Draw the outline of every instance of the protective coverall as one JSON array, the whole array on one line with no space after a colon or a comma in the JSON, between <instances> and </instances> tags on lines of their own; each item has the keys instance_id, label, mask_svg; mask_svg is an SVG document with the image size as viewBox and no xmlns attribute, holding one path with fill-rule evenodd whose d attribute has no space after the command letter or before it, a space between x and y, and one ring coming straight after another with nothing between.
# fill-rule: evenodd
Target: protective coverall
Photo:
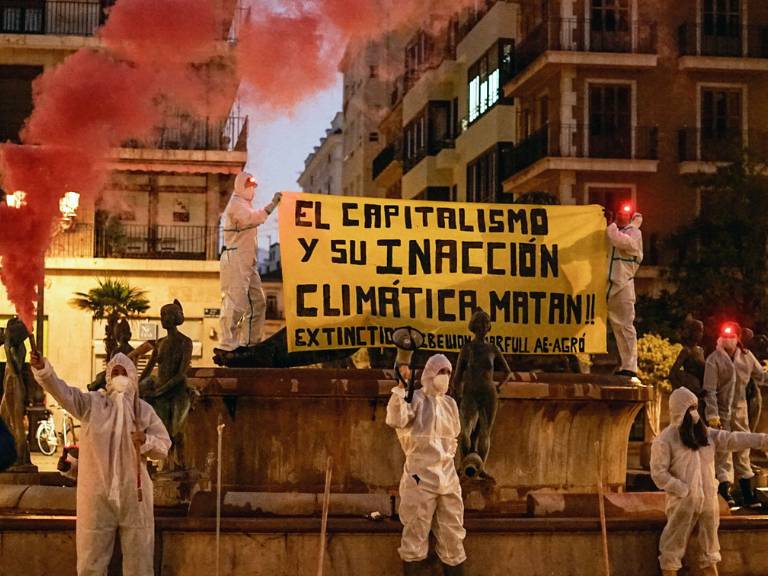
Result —
<instances>
[{"instance_id":1,"label":"protective coverall","mask_svg":"<svg viewBox=\"0 0 768 576\"><path fill-rule=\"evenodd\" d=\"M105 576L114 548L115 537L119 529L123 559L123 575L128 576L153 576L154 535L153 486L146 469L145 458L162 459L167 455L171 442L165 427L150 405L136 398L138 388L136 368L127 356L119 352L110 361L106 369L107 389L96 392L84 392L68 385L57 376L47 360L43 369L33 371L36 380L60 405L82 423L78 464L76 543L78 576ZM143 499L139 503L137 487L137 455L131 436L132 431L144 431L146 439L140 450L142 457L140 468ZM124 367L130 382L123 393L116 384L121 377L112 374L117 365Z\"/></svg>"},{"instance_id":2,"label":"protective coverall","mask_svg":"<svg viewBox=\"0 0 768 576\"><path fill-rule=\"evenodd\" d=\"M611 245L609 266L608 307L608 316L616 341L621 361L621 371L628 371L636 374L638 370L637 359L637 337L634 323L636 294L635 296L634 278L643 258L643 248L642 235L639 229L643 218L638 214L632 218L630 225L620 229L614 222L607 227L607 235Z\"/></svg>"},{"instance_id":3,"label":"protective coverall","mask_svg":"<svg viewBox=\"0 0 768 576\"><path fill-rule=\"evenodd\" d=\"M255 186L248 184L252 177L248 172L242 172L235 178L234 191L225 209L223 216L223 236L224 246L220 260L220 281L222 297L222 306L220 316L220 332L218 349L231 351L243 346L252 346L261 341L265 319L266 301L257 267L257 228L266 221L271 211L268 206L262 209L254 209L251 204L255 191Z\"/></svg>"},{"instance_id":4,"label":"protective coverall","mask_svg":"<svg viewBox=\"0 0 768 576\"><path fill-rule=\"evenodd\" d=\"M736 348L733 360L725 348L725 338L718 338L716 350L707 357L704 375L704 389L706 401L706 420L710 425L718 423L722 429L730 431L732 427L732 417L735 394L736 380L735 360L740 351ZM717 454L715 458L716 479L720 482L732 483L733 479L733 461L730 453L723 452ZM746 473L745 469L739 471Z\"/></svg>"},{"instance_id":5,"label":"protective coverall","mask_svg":"<svg viewBox=\"0 0 768 576\"><path fill-rule=\"evenodd\" d=\"M719 524L719 505L714 470L715 453L727 452L768 446L768 435L720 430L707 428L708 445L694 450L681 443L679 428L687 411L697 408L698 401L696 396L684 387L673 391L669 401L670 423L653 442L651 457L651 475L657 486L666 492L667 523L662 533L659 548L660 554L659 559L662 570L675 572L681 568L688 541L694 529L698 526L699 554L695 559L702 568L713 566L721 560L717 531Z\"/></svg>"},{"instance_id":6,"label":"protective coverall","mask_svg":"<svg viewBox=\"0 0 768 576\"><path fill-rule=\"evenodd\" d=\"M453 398L445 395L449 380L436 375L442 369L451 367L449 360L442 353L429 357L421 376L422 389L415 391L412 403L405 402L405 389L394 387L387 408L386 423L396 429L399 440L405 454L405 464L399 488L400 500L399 515L404 527L399 552L401 559L408 563L421 561L427 558L430 528L436 537L436 551L442 563L448 566L459 566L466 558L463 542L466 532L463 526L463 505L461 488L454 461L461 429L458 408Z\"/></svg>"}]
</instances>

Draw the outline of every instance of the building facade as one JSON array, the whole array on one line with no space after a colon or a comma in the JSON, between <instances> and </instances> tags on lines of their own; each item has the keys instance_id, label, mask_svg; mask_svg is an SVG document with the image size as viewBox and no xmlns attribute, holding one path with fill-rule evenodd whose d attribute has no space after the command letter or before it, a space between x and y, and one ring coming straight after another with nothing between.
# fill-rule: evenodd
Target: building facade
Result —
<instances>
[{"instance_id":1,"label":"building facade","mask_svg":"<svg viewBox=\"0 0 768 576\"><path fill-rule=\"evenodd\" d=\"M220 216L230 195L235 175L243 169L246 162L247 119L238 111L235 92L231 93L232 111L228 117L204 118L169 111L152 142L128 142L110 153L111 180L100 199L82 199L75 217L57 229L46 259L44 350L63 377L84 386L104 364L103 324L68 304L75 292L85 292L96 286L96 278L115 277L146 291L152 307L143 318L131 321L135 343L163 332L159 326L160 307L176 298L182 302L187 320L181 330L194 339L193 365L211 365L212 351L218 340L218 316L221 303L218 268ZM31 2L0 2L0 130L3 140L18 141L19 130L32 110L32 80L81 48L99 48L95 31L105 21L110 1L42 0ZM0 326L14 314L13 308L0 287ZM266 284L265 292L280 291L280 286ZM230 37L230 30L222 30L222 43ZM228 0L235 15L235 1Z\"/></svg>"},{"instance_id":2,"label":"building facade","mask_svg":"<svg viewBox=\"0 0 768 576\"><path fill-rule=\"evenodd\" d=\"M344 117L340 111L335 116L320 143L305 160L305 167L298 179L298 184L303 192L326 194L341 194L343 188L342 181L343 162L344 158L343 151L344 142L343 138L344 128Z\"/></svg>"},{"instance_id":3,"label":"building facade","mask_svg":"<svg viewBox=\"0 0 768 576\"><path fill-rule=\"evenodd\" d=\"M766 151L765 131L768 126L768 5L757 0L692 0L688 2L623 0L550 0L546 2L521 1L522 39L516 50L514 70L502 89L505 97L515 99L520 109L516 145L505 167L504 191L515 196L530 190L545 190L559 196L564 203L599 203L615 211L619 203L630 199L643 214L646 260L650 264L665 262L660 240L695 216L706 195L690 186L689 176L714 171L717 165L734 159L745 147L762 154Z\"/></svg>"}]
</instances>

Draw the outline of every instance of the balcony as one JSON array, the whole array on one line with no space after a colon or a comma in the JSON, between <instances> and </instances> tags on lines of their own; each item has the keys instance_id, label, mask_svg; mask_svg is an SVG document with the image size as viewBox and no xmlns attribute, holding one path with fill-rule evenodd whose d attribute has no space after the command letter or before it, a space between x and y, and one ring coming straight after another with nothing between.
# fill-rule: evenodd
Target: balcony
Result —
<instances>
[{"instance_id":1,"label":"balcony","mask_svg":"<svg viewBox=\"0 0 768 576\"><path fill-rule=\"evenodd\" d=\"M768 25L749 25L729 27L718 27L711 25L695 25L686 22L678 28L678 48L680 56L679 69L691 70L768 71Z\"/></svg>"},{"instance_id":2,"label":"balcony","mask_svg":"<svg viewBox=\"0 0 768 576\"><path fill-rule=\"evenodd\" d=\"M223 120L215 120L208 118L197 118L184 114L167 115L160 126L155 130L155 137L147 141L130 141L123 144L125 148L148 148L170 150L207 150L230 151L235 150L240 140L247 123L247 117L231 116Z\"/></svg>"},{"instance_id":3,"label":"balcony","mask_svg":"<svg viewBox=\"0 0 768 576\"><path fill-rule=\"evenodd\" d=\"M531 77L550 65L568 65L619 68L651 68L657 66L657 27L655 22L633 22L623 26L619 23L578 18L555 19L545 20L534 28L518 46L510 80L505 89L505 96L514 96Z\"/></svg>"},{"instance_id":4,"label":"balcony","mask_svg":"<svg viewBox=\"0 0 768 576\"><path fill-rule=\"evenodd\" d=\"M404 173L406 173L418 164L425 158L429 156L437 156L442 150L449 149L453 149L455 146L455 141L451 138L430 138L427 146L418 150L414 151L411 155L406 157L404 161Z\"/></svg>"},{"instance_id":5,"label":"balcony","mask_svg":"<svg viewBox=\"0 0 768 576\"><path fill-rule=\"evenodd\" d=\"M372 165L372 179L377 180L382 176L387 180L385 171L389 172L393 169L396 171L402 168L402 143L399 141L387 145L374 159Z\"/></svg>"},{"instance_id":6,"label":"balcony","mask_svg":"<svg viewBox=\"0 0 768 576\"><path fill-rule=\"evenodd\" d=\"M713 172L719 164L729 163L739 160L746 151L760 158L765 158L768 151L768 133L756 130L684 128L678 131L678 154L681 174L688 174L702 172Z\"/></svg>"},{"instance_id":7,"label":"balcony","mask_svg":"<svg viewBox=\"0 0 768 576\"><path fill-rule=\"evenodd\" d=\"M96 226L90 223L77 223L73 229L56 235L51 244L47 256L65 258L116 258L141 259L217 260L218 256L219 229L202 226L174 225L144 225L120 224L116 226Z\"/></svg>"},{"instance_id":8,"label":"balcony","mask_svg":"<svg viewBox=\"0 0 768 576\"><path fill-rule=\"evenodd\" d=\"M581 124L565 124L561 125L548 125L533 133L502 158L502 166L505 191L512 191L521 184L555 170L602 172L629 172L652 173L658 170L658 127L634 127L623 130L612 128L607 129Z\"/></svg>"},{"instance_id":9,"label":"balcony","mask_svg":"<svg viewBox=\"0 0 768 576\"><path fill-rule=\"evenodd\" d=\"M30 1L14 0L0 0L0 33L7 34L57 35L74 36L93 36L95 32L106 21L106 9L115 3L111 0L74 1L70 0L34 0Z\"/></svg>"}]
</instances>

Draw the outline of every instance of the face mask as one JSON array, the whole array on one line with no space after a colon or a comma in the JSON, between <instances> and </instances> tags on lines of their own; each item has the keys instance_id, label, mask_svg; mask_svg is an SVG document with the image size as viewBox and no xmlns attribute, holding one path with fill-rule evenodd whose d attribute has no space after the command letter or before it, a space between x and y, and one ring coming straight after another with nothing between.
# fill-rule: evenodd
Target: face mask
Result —
<instances>
[{"instance_id":1,"label":"face mask","mask_svg":"<svg viewBox=\"0 0 768 576\"><path fill-rule=\"evenodd\" d=\"M433 385L432 387L436 396L444 395L447 391L449 386L450 379L450 375L446 374L437 374L433 379Z\"/></svg>"},{"instance_id":2,"label":"face mask","mask_svg":"<svg viewBox=\"0 0 768 576\"><path fill-rule=\"evenodd\" d=\"M694 409L689 412L690 413L693 424L697 424L698 423L700 419L700 415L698 411L699 410Z\"/></svg>"},{"instance_id":3,"label":"face mask","mask_svg":"<svg viewBox=\"0 0 768 576\"><path fill-rule=\"evenodd\" d=\"M727 352L732 353L736 350L737 344L737 340L734 338L723 338L722 341L723 347Z\"/></svg>"},{"instance_id":4,"label":"face mask","mask_svg":"<svg viewBox=\"0 0 768 576\"><path fill-rule=\"evenodd\" d=\"M132 382L128 376L119 375L111 378L111 381L109 387L110 392L120 393L124 393L128 391L131 386Z\"/></svg>"}]
</instances>

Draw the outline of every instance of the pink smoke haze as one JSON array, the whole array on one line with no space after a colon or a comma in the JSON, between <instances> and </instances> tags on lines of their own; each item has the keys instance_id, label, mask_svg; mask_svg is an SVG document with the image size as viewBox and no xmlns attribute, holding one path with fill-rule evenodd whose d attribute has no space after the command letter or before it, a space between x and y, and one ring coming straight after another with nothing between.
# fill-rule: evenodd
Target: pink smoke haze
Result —
<instances>
[{"instance_id":1,"label":"pink smoke haze","mask_svg":"<svg viewBox=\"0 0 768 576\"><path fill-rule=\"evenodd\" d=\"M110 11L107 23L99 32L103 50L83 49L37 79L33 86L34 109L22 132L22 145L0 144L4 191L25 190L27 204L19 210L0 204L0 277L22 320L31 328L35 311L36 287L44 275L44 259L58 216L58 200L69 189L81 193L81 204L92 204L110 178L108 160L112 149L129 140L149 141L167 111L180 110L202 116L225 117L237 87L241 85L243 97L258 111L284 113L332 83L346 46L364 46L365 41L416 23L440 21L463 7L474 4L472 0L246 0L241 3L252 16L241 18L245 11L237 9L238 41L233 49L223 40L235 10L235 1L207 0L119 0Z\"/></svg>"}]
</instances>

